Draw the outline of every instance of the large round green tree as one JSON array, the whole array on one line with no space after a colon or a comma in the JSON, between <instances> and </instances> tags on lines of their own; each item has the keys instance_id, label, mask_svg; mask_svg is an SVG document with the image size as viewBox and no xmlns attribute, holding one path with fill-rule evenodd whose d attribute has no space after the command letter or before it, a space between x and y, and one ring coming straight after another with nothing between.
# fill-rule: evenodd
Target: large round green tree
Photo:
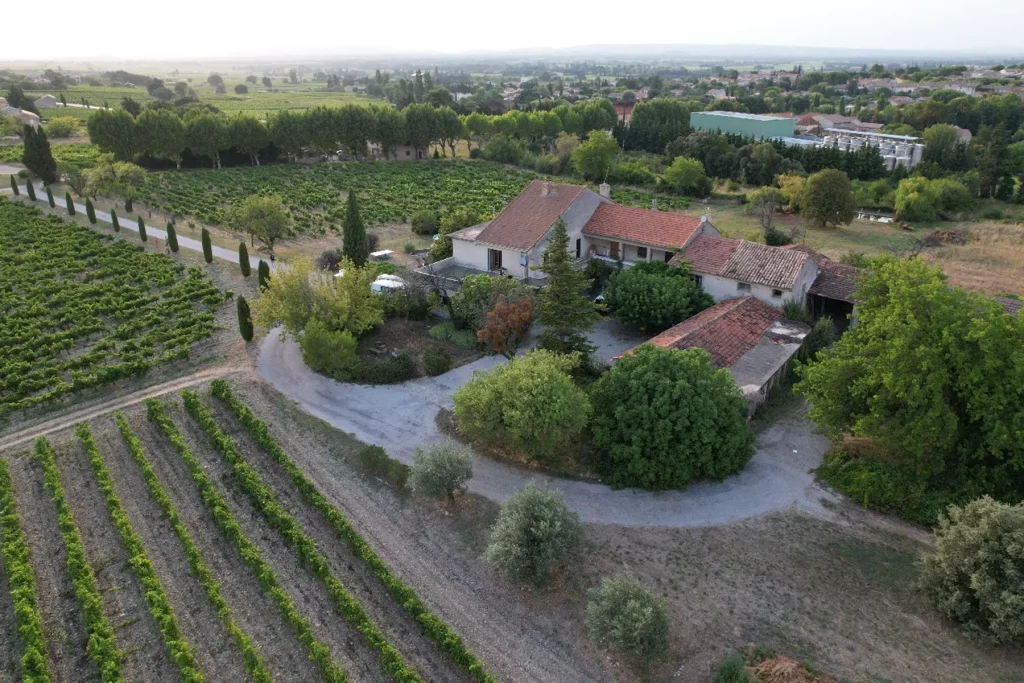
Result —
<instances>
[{"instance_id":1,"label":"large round green tree","mask_svg":"<svg viewBox=\"0 0 1024 683\"><path fill-rule=\"evenodd\" d=\"M660 261L641 263L615 274L610 280L605 292L605 301L615 318L623 323L635 326L646 331L657 332L672 326L713 305L714 301L691 276L686 265L672 266Z\"/></svg>"},{"instance_id":2,"label":"large round green tree","mask_svg":"<svg viewBox=\"0 0 1024 683\"><path fill-rule=\"evenodd\" d=\"M856 214L856 207L853 197L851 183L846 173L836 169L825 169L808 177L805 185L803 201L803 213L821 227L837 227L851 222Z\"/></svg>"},{"instance_id":3,"label":"large round green tree","mask_svg":"<svg viewBox=\"0 0 1024 683\"><path fill-rule=\"evenodd\" d=\"M656 490L682 488L698 478L721 479L740 470L752 457L754 437L746 422L746 403L728 371L714 369L706 351L699 349L676 350L645 344L622 358L594 384L591 393L594 415L592 426L594 444L598 453L597 468L608 483L614 486L643 488Z\"/></svg>"}]
</instances>

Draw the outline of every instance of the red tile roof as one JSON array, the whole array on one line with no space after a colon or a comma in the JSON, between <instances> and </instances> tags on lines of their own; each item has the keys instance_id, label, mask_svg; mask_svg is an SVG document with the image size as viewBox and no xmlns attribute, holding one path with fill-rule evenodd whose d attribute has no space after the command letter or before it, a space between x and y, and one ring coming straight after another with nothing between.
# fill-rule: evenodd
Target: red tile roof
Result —
<instances>
[{"instance_id":1,"label":"red tile roof","mask_svg":"<svg viewBox=\"0 0 1024 683\"><path fill-rule=\"evenodd\" d=\"M856 285L856 280L862 271L856 267L836 262L803 244L786 245L785 249L801 252L806 254L815 261L819 268L819 274L807 292L831 299L854 303L853 293Z\"/></svg>"},{"instance_id":2,"label":"red tile roof","mask_svg":"<svg viewBox=\"0 0 1024 683\"><path fill-rule=\"evenodd\" d=\"M753 297L749 296L722 302L701 312L654 337L649 342L665 348L683 349L700 348L707 350L715 368L729 368L759 343L766 332L775 322L785 319L781 311Z\"/></svg>"},{"instance_id":3,"label":"red tile roof","mask_svg":"<svg viewBox=\"0 0 1024 683\"><path fill-rule=\"evenodd\" d=\"M476 241L516 249L528 250L540 241L558 218L579 196L586 189L582 186L555 183L533 180L521 194L510 202L477 236ZM550 190L548 196L542 196L542 188L546 184Z\"/></svg>"},{"instance_id":4,"label":"red tile roof","mask_svg":"<svg viewBox=\"0 0 1024 683\"><path fill-rule=\"evenodd\" d=\"M715 275L745 283L754 283L785 290L792 290L799 274L810 255L802 251L770 246L748 241L698 235L680 255L674 258L673 263L685 259L696 273Z\"/></svg>"},{"instance_id":5,"label":"red tile roof","mask_svg":"<svg viewBox=\"0 0 1024 683\"><path fill-rule=\"evenodd\" d=\"M1017 299L1006 297L996 296L995 299L1002 307L1005 312L1010 315L1018 315L1024 306L1024 301Z\"/></svg>"},{"instance_id":6,"label":"red tile roof","mask_svg":"<svg viewBox=\"0 0 1024 683\"><path fill-rule=\"evenodd\" d=\"M703 235L697 235L682 253L675 256L670 263L677 264L682 261L689 263L693 271L704 273L718 273L725 265L738 245L740 240Z\"/></svg>"},{"instance_id":7,"label":"red tile roof","mask_svg":"<svg viewBox=\"0 0 1024 683\"><path fill-rule=\"evenodd\" d=\"M610 203L602 203L582 229L585 233L608 238L619 239L667 249L681 249L700 227L701 221L699 217L685 215L678 213L631 207Z\"/></svg>"}]
</instances>

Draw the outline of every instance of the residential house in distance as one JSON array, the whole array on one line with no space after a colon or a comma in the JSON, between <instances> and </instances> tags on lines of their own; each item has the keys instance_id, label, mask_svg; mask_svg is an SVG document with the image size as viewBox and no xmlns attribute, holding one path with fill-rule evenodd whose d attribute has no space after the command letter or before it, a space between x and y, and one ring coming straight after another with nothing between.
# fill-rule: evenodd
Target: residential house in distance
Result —
<instances>
[{"instance_id":1,"label":"residential house in distance","mask_svg":"<svg viewBox=\"0 0 1024 683\"><path fill-rule=\"evenodd\" d=\"M784 377L791 360L799 351L810 329L807 325L786 319L779 310L750 295L721 302L666 330L646 342L664 348L683 350L691 348L702 348L709 353L712 365L717 369L728 369L733 379L742 392L750 415L766 399L773 386Z\"/></svg>"},{"instance_id":2,"label":"residential house in distance","mask_svg":"<svg viewBox=\"0 0 1024 683\"><path fill-rule=\"evenodd\" d=\"M34 129L38 129L41 124L39 116L34 113L7 105L5 100L4 104L0 108L0 114L10 117L21 122L25 125L31 126Z\"/></svg>"},{"instance_id":3,"label":"residential house in distance","mask_svg":"<svg viewBox=\"0 0 1024 683\"><path fill-rule=\"evenodd\" d=\"M57 99L53 95L45 94L37 99L34 103L37 108L56 108L57 104Z\"/></svg>"}]
</instances>

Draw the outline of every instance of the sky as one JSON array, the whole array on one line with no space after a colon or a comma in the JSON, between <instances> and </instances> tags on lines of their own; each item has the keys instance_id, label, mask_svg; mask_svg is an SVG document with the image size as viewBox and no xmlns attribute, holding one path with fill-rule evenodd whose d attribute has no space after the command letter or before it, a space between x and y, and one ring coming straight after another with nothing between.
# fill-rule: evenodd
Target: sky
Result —
<instances>
[{"instance_id":1,"label":"sky","mask_svg":"<svg viewBox=\"0 0 1024 683\"><path fill-rule=\"evenodd\" d=\"M860 0L854 3L798 3L758 0L642 0L638 2L522 0L503 2L472 0L341 0L178 0L162 2L131 0L49 0L38 9L51 18L40 31L20 22L4 31L0 46L0 61L115 58L129 60L337 56L368 53L457 53L604 44L769 45L949 52L956 51L1024 53L1024 0Z\"/></svg>"}]
</instances>

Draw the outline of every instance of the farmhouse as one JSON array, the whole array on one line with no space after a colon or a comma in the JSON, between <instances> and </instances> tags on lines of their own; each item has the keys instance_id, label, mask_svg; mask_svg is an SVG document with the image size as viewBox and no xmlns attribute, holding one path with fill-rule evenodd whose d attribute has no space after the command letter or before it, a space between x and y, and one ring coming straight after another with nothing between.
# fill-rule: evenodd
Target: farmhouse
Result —
<instances>
[{"instance_id":1,"label":"farmhouse","mask_svg":"<svg viewBox=\"0 0 1024 683\"><path fill-rule=\"evenodd\" d=\"M637 262L658 260L667 262L694 237L701 234L720 235L707 218L617 205L609 199L610 187L603 183L599 195L586 187L535 180L492 220L451 234L454 255L425 268L428 273L458 278L473 272L507 275L537 286L544 286L547 276L539 268L551 229L559 217L565 222L573 255L580 260L592 258L630 266Z\"/></svg>"},{"instance_id":2,"label":"farmhouse","mask_svg":"<svg viewBox=\"0 0 1024 683\"><path fill-rule=\"evenodd\" d=\"M709 353L713 366L718 369L727 368L747 401L750 414L764 401L773 386L784 376L790 361L797 353L810 330L807 325L786 319L779 310L751 296L747 296L721 302L670 328L646 342L665 348L677 349L702 348Z\"/></svg>"}]
</instances>

